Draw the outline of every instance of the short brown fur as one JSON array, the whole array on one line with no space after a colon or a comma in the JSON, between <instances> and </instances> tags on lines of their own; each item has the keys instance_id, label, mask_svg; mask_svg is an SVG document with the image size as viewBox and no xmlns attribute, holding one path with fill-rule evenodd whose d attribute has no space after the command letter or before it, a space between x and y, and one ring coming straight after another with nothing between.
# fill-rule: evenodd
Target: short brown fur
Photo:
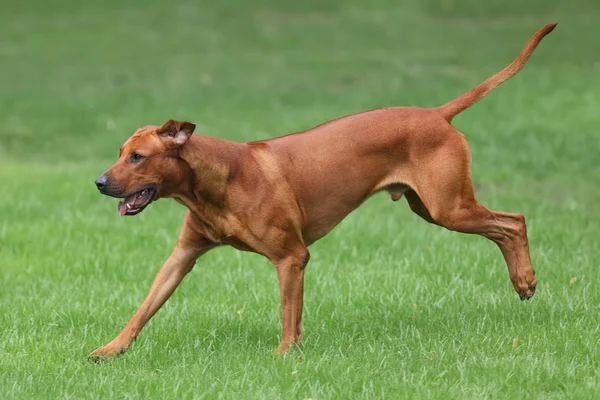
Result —
<instances>
[{"instance_id":1,"label":"short brown fur","mask_svg":"<svg viewBox=\"0 0 600 400\"><path fill-rule=\"evenodd\" d=\"M275 265L279 279L282 308L283 336L277 352L285 352L302 338L302 309L304 272L309 259L308 246L321 238L370 196L379 191L388 191L394 201L405 195L412 210L427 221L455 231L482 235L496 242L504 256L514 288L523 300L532 297L537 285L529 254L524 215L490 211L475 200L471 176L470 151L465 137L450 124L453 117L477 101L521 69L543 37L554 29L556 24L548 24L536 33L511 65L460 97L438 108L399 107L374 110L344 117L321 125L307 131L263 141L242 144L200 135L192 135L195 125L171 120L161 126L148 126L137 131L122 147L120 158L96 183L102 192L115 197L126 197L144 187L151 187L153 199L171 196L188 208L176 247L158 273L146 298L129 323L114 340L91 354L96 359L121 353L126 350L145 325L168 298L201 255L216 246L227 245L264 255Z\"/></svg>"}]
</instances>

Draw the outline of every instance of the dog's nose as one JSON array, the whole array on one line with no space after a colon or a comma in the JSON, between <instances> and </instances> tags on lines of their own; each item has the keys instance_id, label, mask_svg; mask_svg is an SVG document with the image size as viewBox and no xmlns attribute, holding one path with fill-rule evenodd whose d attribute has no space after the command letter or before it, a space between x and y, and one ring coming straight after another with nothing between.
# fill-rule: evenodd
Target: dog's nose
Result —
<instances>
[{"instance_id":1,"label":"dog's nose","mask_svg":"<svg viewBox=\"0 0 600 400\"><path fill-rule=\"evenodd\" d=\"M95 183L98 189L98 190L103 191L107 184L107 179L106 175L103 175L96 179Z\"/></svg>"}]
</instances>

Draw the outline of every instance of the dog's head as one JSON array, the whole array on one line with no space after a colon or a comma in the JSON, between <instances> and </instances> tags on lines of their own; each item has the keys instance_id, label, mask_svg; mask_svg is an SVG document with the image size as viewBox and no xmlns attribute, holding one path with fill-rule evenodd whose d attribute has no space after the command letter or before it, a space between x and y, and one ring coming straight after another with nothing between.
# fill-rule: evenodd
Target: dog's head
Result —
<instances>
[{"instance_id":1,"label":"dog's head","mask_svg":"<svg viewBox=\"0 0 600 400\"><path fill-rule=\"evenodd\" d=\"M125 199L117 205L121 216L138 214L154 200L171 195L186 177L187 165L179 156L180 150L188 140L195 129L195 124L170 120L161 126L148 126L138 129L125 143L121 148L119 158L113 166L94 182L101 193L109 196Z\"/></svg>"}]
</instances>

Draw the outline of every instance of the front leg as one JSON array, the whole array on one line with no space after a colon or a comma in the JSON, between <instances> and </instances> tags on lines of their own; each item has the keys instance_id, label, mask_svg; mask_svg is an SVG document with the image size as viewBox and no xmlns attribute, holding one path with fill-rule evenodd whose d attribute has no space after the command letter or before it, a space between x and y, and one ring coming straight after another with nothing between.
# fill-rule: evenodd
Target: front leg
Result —
<instances>
[{"instance_id":1,"label":"front leg","mask_svg":"<svg viewBox=\"0 0 600 400\"><path fill-rule=\"evenodd\" d=\"M282 310L282 320L283 330L282 341L275 351L276 355L287 352L291 346L302 340L302 328L301 324L302 318L303 296L304 269L308 261L308 250L303 249L302 254L297 256L291 255L275 263L278 275Z\"/></svg>"},{"instance_id":2,"label":"front leg","mask_svg":"<svg viewBox=\"0 0 600 400\"><path fill-rule=\"evenodd\" d=\"M146 297L137 311L122 331L109 343L91 353L90 357L96 360L124 353L143 328L174 291L188 272L193 268L196 259L211 248L191 227L190 218L186 217L179 240L173 252L158 272Z\"/></svg>"},{"instance_id":3,"label":"front leg","mask_svg":"<svg viewBox=\"0 0 600 400\"><path fill-rule=\"evenodd\" d=\"M188 272L193 268L196 258L200 256L202 252L197 249L181 247L177 246L171 255L158 272L148 293L145 299L135 314L118 336L114 338L111 342L90 354L91 357L98 359L105 357L110 357L124 353L146 324L171 295Z\"/></svg>"}]
</instances>

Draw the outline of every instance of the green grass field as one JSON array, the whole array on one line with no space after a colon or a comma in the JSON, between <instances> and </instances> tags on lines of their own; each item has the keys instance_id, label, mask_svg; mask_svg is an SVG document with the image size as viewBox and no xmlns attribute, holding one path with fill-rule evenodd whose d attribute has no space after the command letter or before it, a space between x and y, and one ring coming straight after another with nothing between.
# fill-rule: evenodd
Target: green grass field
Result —
<instances>
[{"instance_id":1,"label":"green grass field","mask_svg":"<svg viewBox=\"0 0 600 400\"><path fill-rule=\"evenodd\" d=\"M600 394L600 72L600 6L596 0L479 2L466 0L393 1L389 0L166 2L41 0L3 4L0 20L0 399L196 398L301 399L447 398L598 398ZM523 213L527 217L532 258L539 282L536 297L523 303L513 291L500 251L486 239L450 232L422 221L410 211L405 201L393 204L385 194L376 195L312 248L305 284L304 344L282 358L270 354L280 340L280 306L275 269L260 256L223 248L205 255L123 358L102 365L88 362L87 354L112 339L121 330L142 301L158 268L172 250L185 208L170 199L157 202L136 218L119 218L115 200L98 194L92 182L117 159L119 147L136 128L174 118L195 121L199 133L240 141L250 141L307 129L327 120L366 109L398 105L436 106L456 97L507 65L539 26L558 19L559 27L543 41L525 70L454 121L470 142L478 199L492 209Z\"/></svg>"}]
</instances>

